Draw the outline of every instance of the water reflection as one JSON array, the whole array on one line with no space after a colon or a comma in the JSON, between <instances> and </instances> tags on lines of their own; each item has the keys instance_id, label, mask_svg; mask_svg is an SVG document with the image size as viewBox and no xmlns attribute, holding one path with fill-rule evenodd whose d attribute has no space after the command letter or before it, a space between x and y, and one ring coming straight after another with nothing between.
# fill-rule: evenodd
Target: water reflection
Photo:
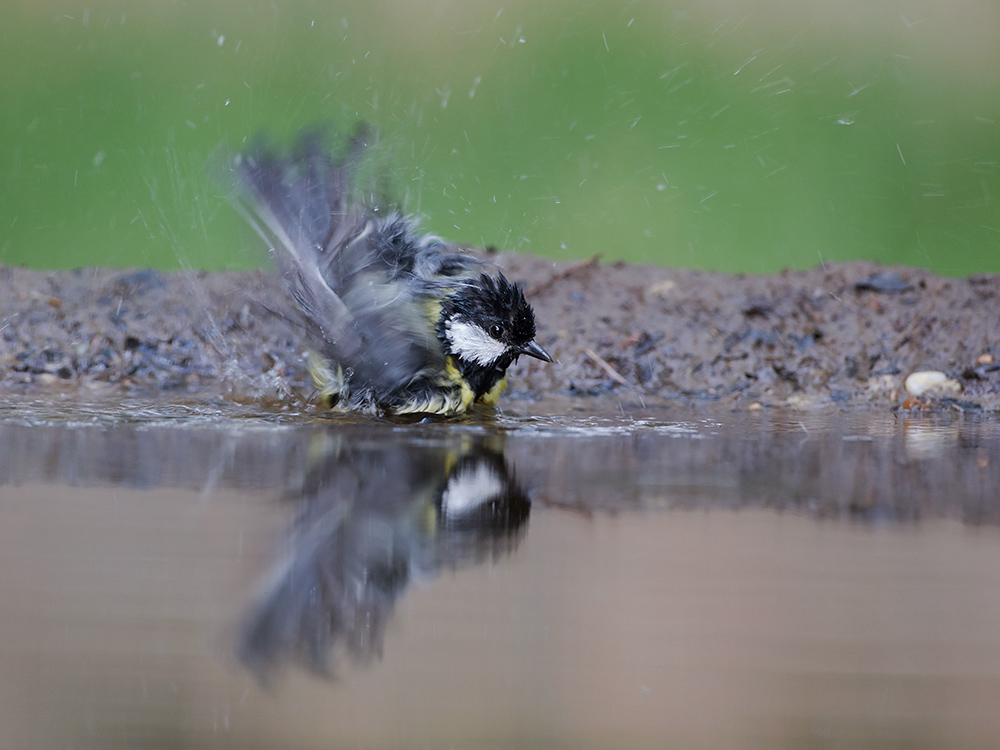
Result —
<instances>
[{"instance_id":1,"label":"water reflection","mask_svg":"<svg viewBox=\"0 0 1000 750\"><path fill-rule=\"evenodd\" d=\"M458 568L508 555L516 546L527 528L530 502L504 457L502 435L464 436L443 442L390 445L346 440L342 434L321 433L310 442L310 467L301 483L285 495L299 507L279 561L274 564L251 611L245 616L239 656L260 678L267 678L282 661L294 661L319 674L330 675L339 652L363 664L381 655L386 625L398 600L414 580L430 580L443 568Z\"/></svg>"},{"instance_id":2,"label":"water reflection","mask_svg":"<svg viewBox=\"0 0 1000 750\"><path fill-rule=\"evenodd\" d=\"M0 747L436 747L937 746L994 747L1000 729L1000 429L995 422L952 415L905 417L779 413L555 418L501 418L497 424L394 425L153 414L123 425L120 418L0 417Z\"/></svg>"},{"instance_id":3,"label":"water reflection","mask_svg":"<svg viewBox=\"0 0 1000 750\"><path fill-rule=\"evenodd\" d=\"M678 508L720 509L765 508L823 518L910 522L928 518L954 518L973 525L1000 525L1000 427L993 421L946 414L898 417L891 414L727 414L712 418L655 420L647 413L640 418L616 417L506 419L495 425L394 425L358 423L240 420L149 417L148 424L0 421L0 485L48 481L75 486L170 487L210 492L223 489L277 491L289 495L293 486L304 497L323 494L322 483L344 481L366 461L378 464L369 478L395 465L405 474L411 461L441 462L441 455L460 455L471 440L482 452L491 441L536 492L538 502L579 511L616 513ZM431 479L419 472L396 483L391 495L401 498L403 485L421 486ZM334 489L341 494L368 492L357 477L359 490ZM436 468L438 478L455 467ZM331 455L325 467L317 454Z\"/></svg>"}]
</instances>

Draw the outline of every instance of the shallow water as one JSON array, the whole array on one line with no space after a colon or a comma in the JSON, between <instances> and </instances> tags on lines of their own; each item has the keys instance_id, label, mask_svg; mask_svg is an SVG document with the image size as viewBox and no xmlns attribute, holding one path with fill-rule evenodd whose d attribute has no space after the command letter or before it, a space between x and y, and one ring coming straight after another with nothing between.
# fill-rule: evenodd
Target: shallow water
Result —
<instances>
[{"instance_id":1,"label":"shallow water","mask_svg":"<svg viewBox=\"0 0 1000 750\"><path fill-rule=\"evenodd\" d=\"M33 403L0 412L0 634L0 747L499 747L994 746L1000 731L1000 436L997 424L962 416L631 409L573 417L504 415L495 423L392 425L256 413L253 408L127 404L125 409Z\"/></svg>"}]
</instances>

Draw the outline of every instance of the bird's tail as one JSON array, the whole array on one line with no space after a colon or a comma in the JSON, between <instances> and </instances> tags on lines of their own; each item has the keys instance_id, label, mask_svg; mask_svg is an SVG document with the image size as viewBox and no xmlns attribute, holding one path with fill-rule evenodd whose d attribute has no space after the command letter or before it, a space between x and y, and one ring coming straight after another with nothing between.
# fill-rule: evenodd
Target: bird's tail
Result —
<instances>
[{"instance_id":1,"label":"bird's tail","mask_svg":"<svg viewBox=\"0 0 1000 750\"><path fill-rule=\"evenodd\" d=\"M365 234L368 218L358 204L351 200L355 172L372 135L368 128L359 126L340 159L334 160L326 153L322 131L305 133L291 152L282 153L270 148L260 137L244 152L233 158L230 166L235 203L270 249L287 286L301 309L306 326L325 343L348 358L362 345L351 312L336 290L338 248Z\"/></svg>"}]
</instances>

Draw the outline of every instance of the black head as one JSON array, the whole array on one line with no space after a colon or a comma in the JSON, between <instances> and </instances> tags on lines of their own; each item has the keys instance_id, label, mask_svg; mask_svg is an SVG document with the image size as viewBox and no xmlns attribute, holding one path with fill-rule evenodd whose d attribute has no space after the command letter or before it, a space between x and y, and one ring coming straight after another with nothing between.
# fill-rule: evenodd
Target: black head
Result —
<instances>
[{"instance_id":1,"label":"black head","mask_svg":"<svg viewBox=\"0 0 1000 750\"><path fill-rule=\"evenodd\" d=\"M523 353L551 363L551 357L533 341L536 332L534 314L520 287L510 282L500 273L496 278L483 274L444 300L439 334L449 353L465 363L481 367L505 369Z\"/></svg>"}]
</instances>

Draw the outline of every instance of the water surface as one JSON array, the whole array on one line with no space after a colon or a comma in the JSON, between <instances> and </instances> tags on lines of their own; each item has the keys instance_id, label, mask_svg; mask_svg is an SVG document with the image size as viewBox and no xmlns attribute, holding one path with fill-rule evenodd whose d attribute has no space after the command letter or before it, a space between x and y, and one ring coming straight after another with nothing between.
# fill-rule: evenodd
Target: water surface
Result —
<instances>
[{"instance_id":1,"label":"water surface","mask_svg":"<svg viewBox=\"0 0 1000 750\"><path fill-rule=\"evenodd\" d=\"M1000 436L997 425L958 414L910 417L841 413L656 411L578 416L503 416L495 423L390 425L261 413L229 407L136 405L127 411L36 403L6 410L0 423L0 590L6 605L0 613L0 745L16 747L498 747L993 746L1000 729L1000 542L997 494Z\"/></svg>"}]
</instances>

